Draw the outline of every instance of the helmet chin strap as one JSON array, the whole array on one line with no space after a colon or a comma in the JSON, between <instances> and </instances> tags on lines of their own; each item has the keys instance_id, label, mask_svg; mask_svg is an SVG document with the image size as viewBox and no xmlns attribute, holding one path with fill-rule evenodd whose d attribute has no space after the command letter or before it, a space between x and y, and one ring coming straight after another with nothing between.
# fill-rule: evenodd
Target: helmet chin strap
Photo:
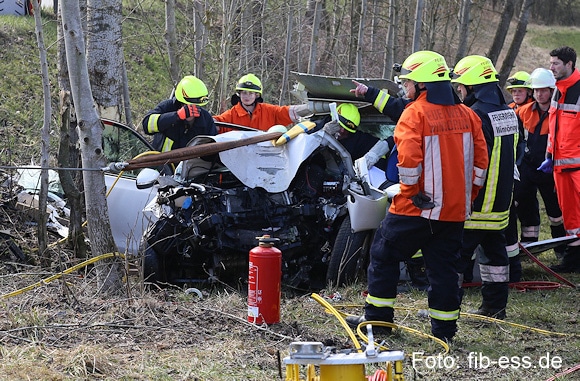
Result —
<instances>
[{"instance_id":1,"label":"helmet chin strap","mask_svg":"<svg viewBox=\"0 0 580 381\"><path fill-rule=\"evenodd\" d=\"M417 99L421 91L425 91L426 89L426 87L420 88L418 82L415 82L414 85L415 92L415 96L414 99Z\"/></svg>"}]
</instances>

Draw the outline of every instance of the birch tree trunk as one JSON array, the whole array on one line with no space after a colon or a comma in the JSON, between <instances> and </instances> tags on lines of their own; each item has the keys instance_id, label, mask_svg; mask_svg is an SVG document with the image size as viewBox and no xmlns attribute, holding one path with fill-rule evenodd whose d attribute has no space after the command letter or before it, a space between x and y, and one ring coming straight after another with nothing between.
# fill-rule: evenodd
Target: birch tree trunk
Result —
<instances>
[{"instance_id":1,"label":"birch tree trunk","mask_svg":"<svg viewBox=\"0 0 580 381\"><path fill-rule=\"evenodd\" d=\"M80 168L80 152L77 146L78 140L78 134L76 128L76 119L70 93L71 89L65 49L62 22L62 11L57 14L57 34L58 48L57 59L58 83L60 91L60 109L61 119L59 148L58 155L58 165L62 168ZM82 224L84 220L84 202L82 189L83 185L82 171L74 172L59 169L59 179L70 207L69 230L67 239L69 247L73 250L77 258L87 258L87 249ZM86 0L79 2L80 14L86 14ZM81 27L86 30L86 17L85 22Z\"/></svg>"},{"instance_id":2,"label":"birch tree trunk","mask_svg":"<svg viewBox=\"0 0 580 381\"><path fill-rule=\"evenodd\" d=\"M102 126L94 104L85 51L85 44L80 23L81 17L78 1L73 0L62 0L61 6L66 54L72 95L78 124L79 138L83 168L102 168L107 164L103 155L102 142ZM84 182L89 237L93 256L99 256L106 253L117 252L110 225L105 195L105 185L103 173L99 171L86 171L83 176ZM112 260L106 262L107 266L96 265L99 292L109 293L119 290L121 286L120 270L122 266L117 257Z\"/></svg>"},{"instance_id":3,"label":"birch tree trunk","mask_svg":"<svg viewBox=\"0 0 580 381\"><path fill-rule=\"evenodd\" d=\"M49 158L50 136L50 123L52 114L50 85L49 78L47 56L43 33L40 5L37 1L32 1L34 13L35 25L35 30L39 52L40 63L43 94L43 103L44 113L43 124L41 132L41 168L40 189L39 200L37 237L38 241L41 267L45 268L49 267L51 263L49 254L47 251L47 211L48 189L48 176Z\"/></svg>"},{"instance_id":4,"label":"birch tree trunk","mask_svg":"<svg viewBox=\"0 0 580 381\"><path fill-rule=\"evenodd\" d=\"M89 72L93 94L100 116L117 121L121 121L121 99L122 89L121 80L122 76L123 54L121 26L122 20L122 7L121 0L89 0L87 16L88 21L87 46L87 65Z\"/></svg>"}]
</instances>

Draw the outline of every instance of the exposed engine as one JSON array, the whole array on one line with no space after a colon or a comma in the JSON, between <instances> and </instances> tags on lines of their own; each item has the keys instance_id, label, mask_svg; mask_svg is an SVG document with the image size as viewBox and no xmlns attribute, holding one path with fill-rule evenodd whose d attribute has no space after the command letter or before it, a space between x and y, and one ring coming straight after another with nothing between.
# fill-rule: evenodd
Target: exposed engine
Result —
<instances>
[{"instance_id":1,"label":"exposed engine","mask_svg":"<svg viewBox=\"0 0 580 381\"><path fill-rule=\"evenodd\" d=\"M350 157L335 139L321 132L305 136L282 147L252 145L236 153L232 150L220 153L220 157L188 160L180 165L172 183L159 188L156 203L159 219L145 231L143 242L145 254L145 274L153 281L175 283L236 279L246 276L249 250L257 245L257 238L267 234L280 240L277 246L283 253L283 283L295 287L309 287L325 279L327 264L338 228L347 211L345 191L353 175ZM255 168L263 172L258 181L251 173ZM242 132L230 132L222 135L238 134ZM254 181L263 184L248 184Z\"/></svg>"}]
</instances>

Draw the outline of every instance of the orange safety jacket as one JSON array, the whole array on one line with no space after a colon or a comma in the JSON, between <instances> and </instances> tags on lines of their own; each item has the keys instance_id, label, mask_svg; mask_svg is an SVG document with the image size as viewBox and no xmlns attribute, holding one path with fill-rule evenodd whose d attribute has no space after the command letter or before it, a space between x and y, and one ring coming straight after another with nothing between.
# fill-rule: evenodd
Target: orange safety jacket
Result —
<instances>
[{"instance_id":1,"label":"orange safety jacket","mask_svg":"<svg viewBox=\"0 0 580 381\"><path fill-rule=\"evenodd\" d=\"M553 95L549 112L549 128L550 128L547 152L552 155L554 172L580 169L580 135L579 131L580 125L580 72L576 68L568 78L556 82L556 90Z\"/></svg>"},{"instance_id":2,"label":"orange safety jacket","mask_svg":"<svg viewBox=\"0 0 580 381\"><path fill-rule=\"evenodd\" d=\"M244 109L239 101L236 105L219 115L214 115L214 120L221 122L236 124L264 131L275 125L280 125L287 126L293 123L290 114L290 106L281 106L260 102L255 105L254 111L250 114ZM220 128L220 134L231 129Z\"/></svg>"},{"instance_id":3,"label":"orange safety jacket","mask_svg":"<svg viewBox=\"0 0 580 381\"><path fill-rule=\"evenodd\" d=\"M549 130L549 123L547 110L545 114L539 107L538 103L534 101L533 103L529 103L521 106L516 109L516 113L522 122L524 129L525 150L523 160L527 162L532 166L539 167L545 158L546 149Z\"/></svg>"},{"instance_id":4,"label":"orange safety jacket","mask_svg":"<svg viewBox=\"0 0 580 381\"><path fill-rule=\"evenodd\" d=\"M398 150L400 185L400 193L394 196L389 211L395 214L422 217L435 220L459 222L465 221L471 213L471 205L484 183L489 161L486 142L483 133L481 120L473 110L463 104L449 105L439 105L427 102L426 92L422 92L415 101L408 104L401 116L395 129L394 137ZM411 198L421 191L435 203L434 209L422 210L412 204Z\"/></svg>"}]
</instances>

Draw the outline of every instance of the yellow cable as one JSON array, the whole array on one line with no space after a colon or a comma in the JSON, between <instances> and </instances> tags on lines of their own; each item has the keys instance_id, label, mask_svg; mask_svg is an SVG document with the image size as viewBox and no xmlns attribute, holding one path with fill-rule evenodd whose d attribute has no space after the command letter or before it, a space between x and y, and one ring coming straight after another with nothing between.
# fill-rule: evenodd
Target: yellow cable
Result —
<instances>
[{"instance_id":1,"label":"yellow cable","mask_svg":"<svg viewBox=\"0 0 580 381\"><path fill-rule=\"evenodd\" d=\"M310 296L320 304L327 309L336 317L343 327L344 327L356 348L360 352L362 352L361 345L357 339L354 333L340 313L331 305L319 295L314 293Z\"/></svg>"},{"instance_id":2,"label":"yellow cable","mask_svg":"<svg viewBox=\"0 0 580 381\"><path fill-rule=\"evenodd\" d=\"M545 330L524 325L494 318L475 314L465 313L461 312L459 316L467 317L492 323L497 323L512 326L517 328L521 328L527 330L531 330L531 331L546 335L569 336L580 336L576 333L563 333Z\"/></svg>"},{"instance_id":3,"label":"yellow cable","mask_svg":"<svg viewBox=\"0 0 580 381\"><path fill-rule=\"evenodd\" d=\"M449 353L450 349L448 344L442 340L433 336L409 327L402 326L392 323L381 321L366 321L357 326L356 332L363 341L368 344L368 337L363 333L362 328L368 324L376 326L381 326L404 330L417 335L431 339L442 346L445 350L445 354ZM546 335L569 336L576 337L580 335L575 333L570 334L550 331L523 325L480 315L460 312L460 316L495 323L503 324L535 332ZM339 312L331 305L332 310L326 306L331 306L325 300L325 307L334 314L333 310L340 315L341 320L345 322L343 316L348 315L345 313ZM342 304L336 306L339 307L349 308L356 307L363 307L359 304ZM412 308L399 306L394 308L398 310L415 310ZM380 349L387 350L388 348L379 344L375 343ZM349 331L352 332L352 330L347 326Z\"/></svg>"},{"instance_id":4,"label":"yellow cable","mask_svg":"<svg viewBox=\"0 0 580 381\"><path fill-rule=\"evenodd\" d=\"M18 290L0 296L0 299L3 299L12 297L41 286L59 278L65 274L68 274L79 269L103 259L114 257L125 258L124 254L116 252L112 253L108 253L95 257L89 259L59 273L53 275L38 282Z\"/></svg>"}]
</instances>

